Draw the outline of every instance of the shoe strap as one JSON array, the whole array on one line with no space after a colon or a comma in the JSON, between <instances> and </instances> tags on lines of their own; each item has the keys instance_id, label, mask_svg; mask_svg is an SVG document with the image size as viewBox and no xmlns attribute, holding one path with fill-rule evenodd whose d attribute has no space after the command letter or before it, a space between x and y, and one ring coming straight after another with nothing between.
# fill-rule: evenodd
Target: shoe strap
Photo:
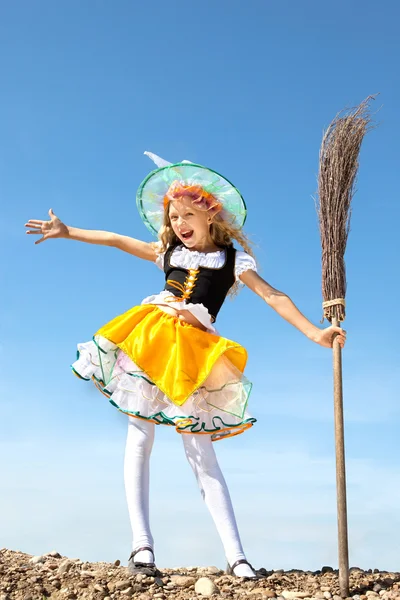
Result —
<instances>
[{"instance_id":1,"label":"shoe strap","mask_svg":"<svg viewBox=\"0 0 400 600\"><path fill-rule=\"evenodd\" d=\"M239 559L241 560L237 560L230 568L232 571L232 573L235 568L235 567L241 564L246 564L255 572L254 568L252 566L246 559Z\"/></svg>"},{"instance_id":2,"label":"shoe strap","mask_svg":"<svg viewBox=\"0 0 400 600\"><path fill-rule=\"evenodd\" d=\"M144 546L146 547L142 547L135 550L131 553L130 558L134 559L135 555L142 551L149 551L152 553L154 561L155 561L155 555L153 549L149 546Z\"/></svg>"}]
</instances>

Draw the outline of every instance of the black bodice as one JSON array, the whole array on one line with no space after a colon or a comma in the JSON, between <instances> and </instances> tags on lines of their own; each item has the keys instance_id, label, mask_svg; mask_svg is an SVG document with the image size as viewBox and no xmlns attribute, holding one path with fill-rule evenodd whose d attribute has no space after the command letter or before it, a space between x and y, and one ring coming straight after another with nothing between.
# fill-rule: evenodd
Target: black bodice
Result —
<instances>
[{"instance_id":1,"label":"black bodice","mask_svg":"<svg viewBox=\"0 0 400 600\"><path fill-rule=\"evenodd\" d=\"M164 270L166 278L165 290L176 296L194 304L203 304L208 310L214 321L224 301L229 290L235 281L235 273L234 275L236 249L232 246L225 246L221 248L225 251L225 260L224 265L220 268L212 268L199 266L197 269L186 269L181 267L177 267L170 264L170 258L175 248L181 244L176 244L168 248L164 257Z\"/></svg>"}]
</instances>

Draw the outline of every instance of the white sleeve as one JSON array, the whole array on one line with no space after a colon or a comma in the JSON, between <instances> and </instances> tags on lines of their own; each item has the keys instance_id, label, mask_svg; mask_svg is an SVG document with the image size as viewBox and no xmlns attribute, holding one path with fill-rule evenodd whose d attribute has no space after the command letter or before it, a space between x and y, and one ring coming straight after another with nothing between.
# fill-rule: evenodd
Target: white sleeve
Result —
<instances>
[{"instance_id":1,"label":"white sleeve","mask_svg":"<svg viewBox=\"0 0 400 600\"><path fill-rule=\"evenodd\" d=\"M235 278L238 282L239 278L242 273L248 270L252 270L257 272L257 267L255 259L247 253L243 251L237 251L235 261Z\"/></svg>"},{"instance_id":2,"label":"white sleeve","mask_svg":"<svg viewBox=\"0 0 400 600\"><path fill-rule=\"evenodd\" d=\"M161 242L158 242L154 244L154 248L157 255L157 257L155 263L162 271L164 268L164 259L165 253L166 252L162 251L162 246Z\"/></svg>"}]
</instances>

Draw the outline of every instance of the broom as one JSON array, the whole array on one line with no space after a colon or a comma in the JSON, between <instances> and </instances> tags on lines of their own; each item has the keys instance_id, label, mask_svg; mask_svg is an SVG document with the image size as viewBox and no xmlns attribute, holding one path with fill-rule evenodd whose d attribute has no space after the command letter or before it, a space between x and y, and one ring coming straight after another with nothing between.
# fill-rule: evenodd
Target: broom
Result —
<instances>
[{"instance_id":1,"label":"broom","mask_svg":"<svg viewBox=\"0 0 400 600\"><path fill-rule=\"evenodd\" d=\"M369 104L376 96L370 96L355 108L339 112L323 135L319 158L318 193L316 204L318 214L322 249L322 273L323 315L333 326L339 326L345 319L346 276L344 257L350 227L351 203L354 194L360 148L365 134L372 128ZM333 344L334 415L335 427L337 506L338 520L339 582L341 596L345 598L349 596L349 571L347 517L344 433L341 348L335 334Z\"/></svg>"}]
</instances>

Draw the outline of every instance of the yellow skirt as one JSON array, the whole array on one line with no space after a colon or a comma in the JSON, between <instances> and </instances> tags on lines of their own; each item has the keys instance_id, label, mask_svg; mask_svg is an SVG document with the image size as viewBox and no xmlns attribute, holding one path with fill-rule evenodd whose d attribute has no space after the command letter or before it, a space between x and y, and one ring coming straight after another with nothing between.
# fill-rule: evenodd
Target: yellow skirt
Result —
<instances>
[{"instance_id":1,"label":"yellow skirt","mask_svg":"<svg viewBox=\"0 0 400 600\"><path fill-rule=\"evenodd\" d=\"M161 391L165 393L175 405L181 406L210 376L213 368L217 363L219 358L224 355L242 374L247 361L247 352L243 347L234 342L206 332L164 312L155 305L143 305L134 307L105 325L96 333L115 344L141 368ZM223 379L230 376L223 369L224 361L219 361L218 372L213 373L212 382L208 381L207 387L221 387L229 382Z\"/></svg>"},{"instance_id":2,"label":"yellow skirt","mask_svg":"<svg viewBox=\"0 0 400 600\"><path fill-rule=\"evenodd\" d=\"M94 379L96 384L117 408L129 415L168 425L174 425L179 433L209 433L216 439L240 433L256 422L246 411L251 384L243 375L247 359L247 351L238 343L204 331L161 310L158 306L146 304L134 307L125 313L118 316L98 330L92 341L78 346L78 360L72 366L74 373L84 379Z\"/></svg>"}]
</instances>

